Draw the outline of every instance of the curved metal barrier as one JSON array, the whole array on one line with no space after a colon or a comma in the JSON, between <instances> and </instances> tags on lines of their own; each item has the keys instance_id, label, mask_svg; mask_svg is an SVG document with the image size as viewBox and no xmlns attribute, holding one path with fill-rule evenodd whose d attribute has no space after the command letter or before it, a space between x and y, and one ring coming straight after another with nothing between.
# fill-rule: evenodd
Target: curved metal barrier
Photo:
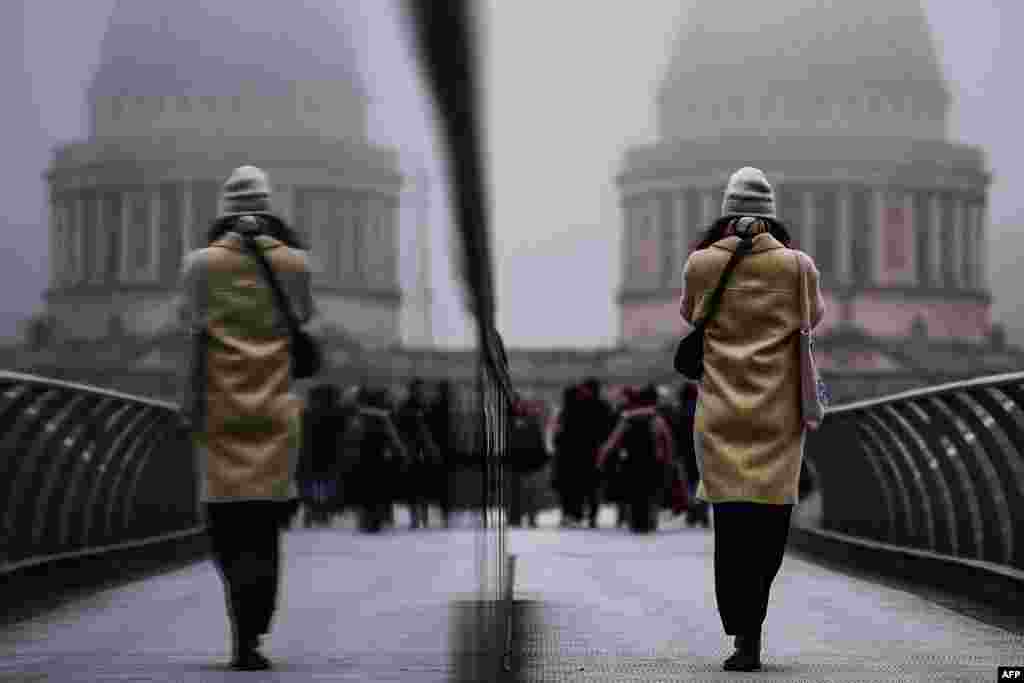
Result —
<instances>
[{"instance_id":1,"label":"curved metal barrier","mask_svg":"<svg viewBox=\"0 0 1024 683\"><path fill-rule=\"evenodd\" d=\"M139 545L202 530L197 503L195 462L189 436L179 428L176 405L87 386L9 372L0 372L0 573L61 558Z\"/></svg>"},{"instance_id":2,"label":"curved metal barrier","mask_svg":"<svg viewBox=\"0 0 1024 683\"><path fill-rule=\"evenodd\" d=\"M814 469L822 494L822 524L826 529L896 545L1024 568L1024 373L1012 373L954 383L831 408L821 428L807 437L807 464Z\"/></svg>"}]
</instances>

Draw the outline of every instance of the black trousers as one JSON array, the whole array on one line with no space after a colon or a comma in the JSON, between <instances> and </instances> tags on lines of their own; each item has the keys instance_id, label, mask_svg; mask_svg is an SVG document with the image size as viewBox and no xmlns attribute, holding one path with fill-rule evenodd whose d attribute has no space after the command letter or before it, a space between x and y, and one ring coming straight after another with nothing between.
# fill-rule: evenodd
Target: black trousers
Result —
<instances>
[{"instance_id":1,"label":"black trousers","mask_svg":"<svg viewBox=\"0 0 1024 683\"><path fill-rule=\"evenodd\" d=\"M780 568L789 534L790 521L793 505L777 505L746 502L713 503L714 519L714 559L716 600L726 635L758 635L766 616L771 586Z\"/></svg>"},{"instance_id":2,"label":"black trousers","mask_svg":"<svg viewBox=\"0 0 1024 683\"><path fill-rule=\"evenodd\" d=\"M295 503L271 501L212 502L205 506L207 517L207 532L210 538L213 559L224 583L228 612L236 645L257 642L259 636L268 632L276 605L280 576L280 531Z\"/></svg>"}]
</instances>

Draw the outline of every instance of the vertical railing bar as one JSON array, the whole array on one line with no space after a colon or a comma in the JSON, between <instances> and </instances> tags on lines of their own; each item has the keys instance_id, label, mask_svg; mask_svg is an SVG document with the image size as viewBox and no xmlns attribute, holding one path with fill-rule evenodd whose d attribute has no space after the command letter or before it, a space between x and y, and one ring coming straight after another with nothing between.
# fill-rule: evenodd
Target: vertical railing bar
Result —
<instances>
[{"instance_id":1,"label":"vertical railing bar","mask_svg":"<svg viewBox=\"0 0 1024 683\"><path fill-rule=\"evenodd\" d=\"M923 526L924 538L918 540L924 542L929 550L935 550L935 526L930 494L922 472L904 445L885 421L873 410L867 410L866 415L867 419L871 421L877 429L876 433L883 441L887 441L891 447L885 450L893 467L899 468L901 464L908 470L910 482L913 486L919 502L916 511L922 524L918 529L919 535Z\"/></svg>"}]
</instances>

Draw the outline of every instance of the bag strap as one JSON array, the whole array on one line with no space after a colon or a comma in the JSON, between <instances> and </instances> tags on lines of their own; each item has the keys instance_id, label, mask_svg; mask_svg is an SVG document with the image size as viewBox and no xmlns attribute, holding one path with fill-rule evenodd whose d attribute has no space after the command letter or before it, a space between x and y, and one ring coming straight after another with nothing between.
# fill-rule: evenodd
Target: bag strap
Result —
<instances>
[{"instance_id":1,"label":"bag strap","mask_svg":"<svg viewBox=\"0 0 1024 683\"><path fill-rule=\"evenodd\" d=\"M243 243L246 249L258 262L265 280L271 289L278 308L285 317L290 334L294 336L299 335L300 325L284 292L273 270L252 233L241 233Z\"/></svg>"},{"instance_id":2,"label":"bag strap","mask_svg":"<svg viewBox=\"0 0 1024 683\"><path fill-rule=\"evenodd\" d=\"M727 264L717 285L711 296L706 315L694 327L705 327L716 314L728 280L732 272L740 260L749 253L753 246L753 242L751 237L741 237L740 242Z\"/></svg>"},{"instance_id":3,"label":"bag strap","mask_svg":"<svg viewBox=\"0 0 1024 683\"><path fill-rule=\"evenodd\" d=\"M806 270L798 253L794 250L794 256L797 262L798 270L798 289L797 293L799 301L801 318L801 329L809 331L811 327L810 322L809 300L807 278Z\"/></svg>"}]
</instances>

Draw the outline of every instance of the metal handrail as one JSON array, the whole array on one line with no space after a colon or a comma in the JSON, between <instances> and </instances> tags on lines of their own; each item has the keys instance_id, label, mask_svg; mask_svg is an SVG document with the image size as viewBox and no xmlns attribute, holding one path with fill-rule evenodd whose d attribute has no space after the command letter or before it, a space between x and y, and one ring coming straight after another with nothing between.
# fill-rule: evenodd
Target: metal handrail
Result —
<instances>
[{"instance_id":1,"label":"metal handrail","mask_svg":"<svg viewBox=\"0 0 1024 683\"><path fill-rule=\"evenodd\" d=\"M175 403L100 387L51 378L10 371L0 371L0 382L9 381L42 384L56 388L62 388L72 390L81 390L97 395L123 399L175 411L179 409Z\"/></svg>"},{"instance_id":2,"label":"metal handrail","mask_svg":"<svg viewBox=\"0 0 1024 683\"><path fill-rule=\"evenodd\" d=\"M193 443L180 425L177 406L172 403L56 379L6 371L0 373L0 575L27 566L132 547L197 533L202 528L197 498L195 460L188 455Z\"/></svg>"},{"instance_id":3,"label":"metal handrail","mask_svg":"<svg viewBox=\"0 0 1024 683\"><path fill-rule=\"evenodd\" d=\"M1024 568L1024 372L1013 372L947 383L829 408L821 428L808 436L806 454L819 480L823 504L822 525L829 530L911 548Z\"/></svg>"},{"instance_id":4,"label":"metal handrail","mask_svg":"<svg viewBox=\"0 0 1024 683\"><path fill-rule=\"evenodd\" d=\"M977 386L989 386L1004 383L1014 383L1024 381L1024 372L1013 372L956 381L928 387L913 389L898 393L839 405L828 408L827 413L832 414L839 414L850 411L878 406L888 403L938 394L970 388Z\"/></svg>"}]
</instances>

